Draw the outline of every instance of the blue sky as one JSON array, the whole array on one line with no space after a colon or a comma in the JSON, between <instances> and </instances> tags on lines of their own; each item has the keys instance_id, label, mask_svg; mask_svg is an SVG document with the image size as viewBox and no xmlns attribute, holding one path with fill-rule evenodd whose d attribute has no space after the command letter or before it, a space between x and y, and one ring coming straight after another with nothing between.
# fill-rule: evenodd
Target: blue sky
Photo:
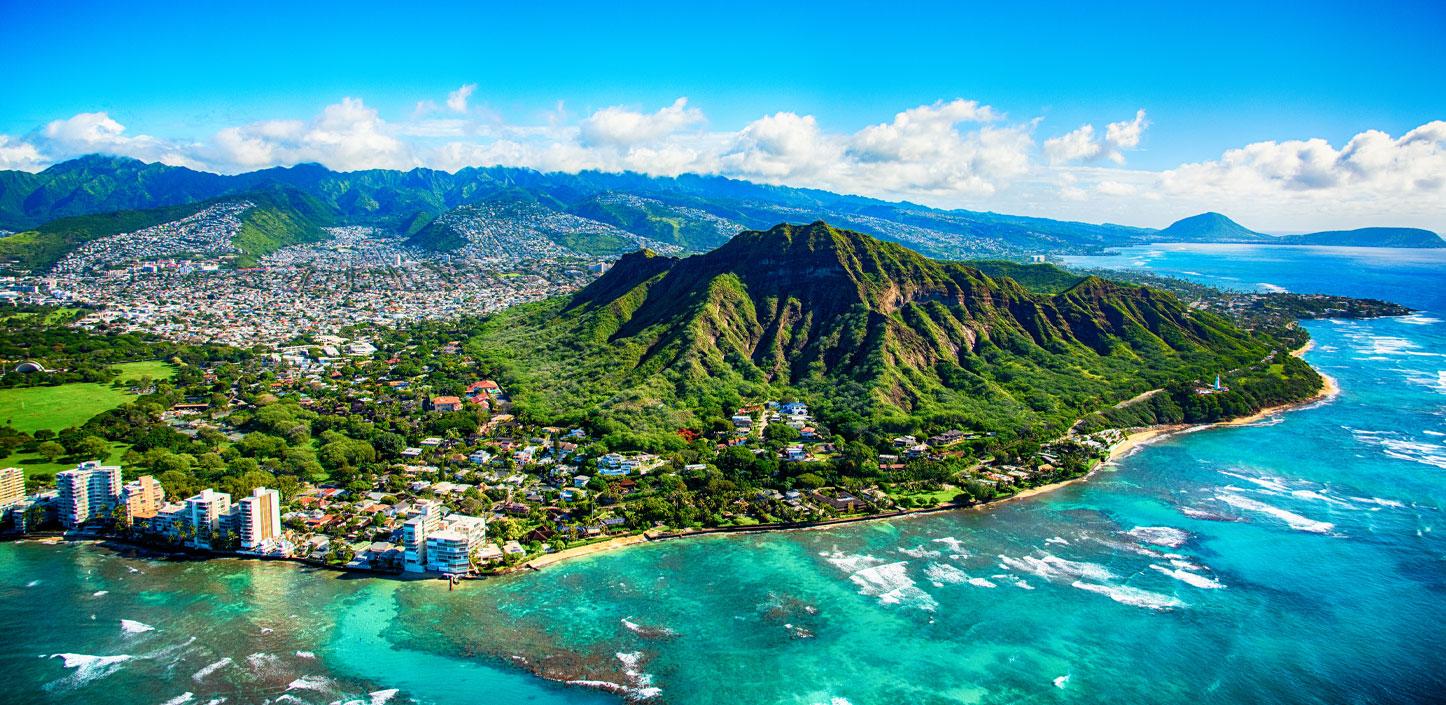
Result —
<instances>
[{"instance_id":1,"label":"blue sky","mask_svg":"<svg viewBox=\"0 0 1446 705\"><path fill-rule=\"evenodd\" d=\"M146 3L28 3L0 0L0 46L5 46L6 68L0 74L0 128L15 168L36 168L88 145L228 172L253 165L215 147L219 130L283 121L318 124L328 107L352 97L410 151L375 166L458 166L437 151L459 134L469 143L509 137L528 148L467 152L476 160L512 156L527 166L636 168L663 173L687 166L758 180L813 185L976 208L1049 210L1048 214L1143 222L1169 214L1163 206L1130 209L1103 192L1147 188L1139 173L1161 174L1188 163L1209 163L1251 143L1322 140L1339 153L1362 132L1379 131L1395 139L1446 117L1446 3L1200 3L1041 3L1015 9L1004 3L951 3L896 9L861 3L796 4L732 2L714 8L576 3L432 3L399 11L393 3L194 3L180 8ZM591 156L571 162L538 157L538 149L570 139L568 129L609 108L651 117L684 96L691 112L657 141L722 155L759 118L782 113L811 119L816 130L842 144L912 108L960 99L990 108L957 126L966 143L980 128L1028 130L1029 166L975 171L947 163L951 178L929 180L893 174L874 189L863 168L848 183L831 183L801 168L740 159L731 168L713 159L658 162ZM1044 143L1090 124L1101 142L1109 123L1133 120L1142 108L1141 133L1133 143L1050 164ZM103 127L107 142L44 134L51 122L101 112L119 128ZM304 149L268 150L275 160L312 155L338 169L366 165ZM464 112L446 109L447 94L470 84ZM436 113L474 125L416 128ZM1437 209L1416 209L1408 220L1446 224ZM952 153L953 158L977 160L979 148ZM1290 221L1258 225L1290 230ZM1398 181L1421 182L1419 170ZM1297 192L1308 178L1283 186Z\"/></svg>"}]
</instances>

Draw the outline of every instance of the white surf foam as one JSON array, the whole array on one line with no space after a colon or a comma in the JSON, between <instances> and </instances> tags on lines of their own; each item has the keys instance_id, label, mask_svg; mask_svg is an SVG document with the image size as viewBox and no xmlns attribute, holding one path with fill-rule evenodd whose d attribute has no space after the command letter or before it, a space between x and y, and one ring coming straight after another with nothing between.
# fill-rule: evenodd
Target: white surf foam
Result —
<instances>
[{"instance_id":1,"label":"white surf foam","mask_svg":"<svg viewBox=\"0 0 1446 705\"><path fill-rule=\"evenodd\" d=\"M314 652L300 650L295 652L295 655L299 658L310 659L314 660L316 657Z\"/></svg>"},{"instance_id":2,"label":"white surf foam","mask_svg":"<svg viewBox=\"0 0 1446 705\"><path fill-rule=\"evenodd\" d=\"M902 554L914 558L938 558L943 556L942 552L929 549L924 546L920 546L913 548L898 547L897 551Z\"/></svg>"},{"instance_id":3,"label":"white surf foam","mask_svg":"<svg viewBox=\"0 0 1446 705\"><path fill-rule=\"evenodd\" d=\"M192 675L192 679L197 682L201 682L207 677L219 670L233 663L232 657L224 657L210 664L201 668Z\"/></svg>"},{"instance_id":4,"label":"white surf foam","mask_svg":"<svg viewBox=\"0 0 1446 705\"><path fill-rule=\"evenodd\" d=\"M1441 323L1441 319L1428 316L1423 313L1417 313L1400 317L1394 319L1398 322L1413 325L1429 325Z\"/></svg>"},{"instance_id":5,"label":"white surf foam","mask_svg":"<svg viewBox=\"0 0 1446 705\"><path fill-rule=\"evenodd\" d=\"M971 577L966 581L971 585L984 588L996 588L997 584L985 578L979 577Z\"/></svg>"},{"instance_id":6,"label":"white surf foam","mask_svg":"<svg viewBox=\"0 0 1446 705\"><path fill-rule=\"evenodd\" d=\"M102 597L108 594L108 590L100 590L93 593L92 597Z\"/></svg>"},{"instance_id":7,"label":"white surf foam","mask_svg":"<svg viewBox=\"0 0 1446 705\"><path fill-rule=\"evenodd\" d=\"M936 563L932 563L926 566L925 575L937 588L947 584L960 584L966 582L969 578L963 571L953 565Z\"/></svg>"},{"instance_id":8,"label":"white surf foam","mask_svg":"<svg viewBox=\"0 0 1446 705\"><path fill-rule=\"evenodd\" d=\"M125 633L132 634L137 634L147 632L154 631L154 627L135 620L121 619L120 626Z\"/></svg>"},{"instance_id":9,"label":"white surf foam","mask_svg":"<svg viewBox=\"0 0 1446 705\"><path fill-rule=\"evenodd\" d=\"M194 699L194 694L190 692L186 692L178 696L166 701L161 705L182 705L189 702Z\"/></svg>"},{"instance_id":10,"label":"white surf foam","mask_svg":"<svg viewBox=\"0 0 1446 705\"><path fill-rule=\"evenodd\" d=\"M1185 543L1189 538L1188 532L1173 527L1157 526L1136 526L1127 532L1130 536L1150 544L1172 548L1177 548Z\"/></svg>"},{"instance_id":11,"label":"white surf foam","mask_svg":"<svg viewBox=\"0 0 1446 705\"><path fill-rule=\"evenodd\" d=\"M907 561L891 563L865 568L850 575L849 580L859 586L860 594L877 598L880 604L908 606L927 611L933 611L938 607L935 599L917 586L907 573Z\"/></svg>"},{"instance_id":12,"label":"white surf foam","mask_svg":"<svg viewBox=\"0 0 1446 705\"><path fill-rule=\"evenodd\" d=\"M1332 523L1313 520L1295 513L1245 497L1235 494L1225 493L1216 496L1216 499L1238 509L1265 514L1285 522L1291 528L1296 530L1323 534L1328 533L1335 527Z\"/></svg>"},{"instance_id":13,"label":"white surf foam","mask_svg":"<svg viewBox=\"0 0 1446 705\"><path fill-rule=\"evenodd\" d=\"M1045 544L1069 545L1069 541L1059 536L1055 536L1050 538L1045 539Z\"/></svg>"},{"instance_id":14,"label":"white surf foam","mask_svg":"<svg viewBox=\"0 0 1446 705\"><path fill-rule=\"evenodd\" d=\"M1219 589L1225 587L1223 583L1208 577L1178 568L1173 569L1151 563L1150 568L1174 579L1201 589Z\"/></svg>"},{"instance_id":15,"label":"white surf foam","mask_svg":"<svg viewBox=\"0 0 1446 705\"><path fill-rule=\"evenodd\" d=\"M318 675L307 675L296 679L289 683L286 690L304 690L318 692L325 692L331 689L333 682L330 678Z\"/></svg>"},{"instance_id":16,"label":"white surf foam","mask_svg":"<svg viewBox=\"0 0 1446 705\"><path fill-rule=\"evenodd\" d=\"M1040 557L1030 555L1016 558L1003 555L999 556L1001 568L1034 575L1048 580L1086 578L1096 580L1109 580L1115 577L1106 567L1093 563L1072 561L1047 553Z\"/></svg>"},{"instance_id":17,"label":"white surf foam","mask_svg":"<svg viewBox=\"0 0 1446 705\"><path fill-rule=\"evenodd\" d=\"M62 685L68 687L78 687L113 674L134 657L130 655L97 656L84 654L60 653L51 655L51 658L60 658L66 668L73 669L73 673L69 677L51 685Z\"/></svg>"},{"instance_id":18,"label":"white surf foam","mask_svg":"<svg viewBox=\"0 0 1446 705\"><path fill-rule=\"evenodd\" d=\"M1053 685L1057 688L1064 689L1068 684L1070 680L1070 675L1066 674L1067 675L1060 676L1053 679Z\"/></svg>"},{"instance_id":19,"label":"white surf foam","mask_svg":"<svg viewBox=\"0 0 1446 705\"><path fill-rule=\"evenodd\" d=\"M399 689L385 689L376 691L369 692L370 701L370 705L384 705L399 693Z\"/></svg>"},{"instance_id":20,"label":"white surf foam","mask_svg":"<svg viewBox=\"0 0 1446 705\"><path fill-rule=\"evenodd\" d=\"M1082 581L1074 581L1071 585L1075 588L1104 595L1117 602L1128 605L1161 611L1183 606L1183 602L1174 597L1127 586L1089 583Z\"/></svg>"},{"instance_id":21,"label":"white surf foam","mask_svg":"<svg viewBox=\"0 0 1446 705\"><path fill-rule=\"evenodd\" d=\"M1290 491L1285 479L1274 476L1252 476L1226 470L1220 470L1221 474L1248 482L1270 493L1286 493Z\"/></svg>"},{"instance_id":22,"label":"white surf foam","mask_svg":"<svg viewBox=\"0 0 1446 705\"><path fill-rule=\"evenodd\" d=\"M963 547L963 543L958 539L954 537L943 537L932 539L932 542L944 544L950 552L955 554L968 555Z\"/></svg>"}]
</instances>

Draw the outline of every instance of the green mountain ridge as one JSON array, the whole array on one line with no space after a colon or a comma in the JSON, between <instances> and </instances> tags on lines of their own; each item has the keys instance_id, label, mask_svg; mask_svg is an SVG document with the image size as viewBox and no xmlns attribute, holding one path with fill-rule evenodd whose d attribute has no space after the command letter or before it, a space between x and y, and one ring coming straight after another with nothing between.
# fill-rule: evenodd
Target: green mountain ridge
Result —
<instances>
[{"instance_id":1,"label":"green mountain ridge","mask_svg":"<svg viewBox=\"0 0 1446 705\"><path fill-rule=\"evenodd\" d=\"M272 186L246 193L213 198L189 204L66 217L14 235L0 239L0 262L13 262L15 267L35 271L48 268L77 246L99 238L134 231L184 218L219 203L249 201L255 205L241 215L241 229L232 241L240 254L237 264L249 265L258 258L284 246L324 240L328 236L322 228L336 223L336 214L317 199L294 189Z\"/></svg>"},{"instance_id":2,"label":"green mountain ridge","mask_svg":"<svg viewBox=\"0 0 1446 705\"><path fill-rule=\"evenodd\" d=\"M588 422L648 446L679 428L715 428L739 405L764 398L802 397L838 430L925 431L959 426L1033 438L1061 432L1080 417L1148 390L1256 363L1268 354L1274 341L1256 338L1212 314L1191 310L1169 293L1087 277L1055 295L1033 294L1010 278L993 278L965 264L932 260L902 246L820 223L741 233L711 253L678 259L641 251L622 257L608 273L572 297L508 310L486 321L468 345L509 380L519 412L537 420Z\"/></svg>"}]
</instances>

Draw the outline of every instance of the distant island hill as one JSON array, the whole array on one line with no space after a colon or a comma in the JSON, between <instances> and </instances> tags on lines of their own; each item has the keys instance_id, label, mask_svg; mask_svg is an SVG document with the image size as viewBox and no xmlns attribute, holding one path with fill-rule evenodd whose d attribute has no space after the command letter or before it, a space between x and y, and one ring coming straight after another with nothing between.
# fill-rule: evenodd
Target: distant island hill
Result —
<instances>
[{"instance_id":1,"label":"distant island hill","mask_svg":"<svg viewBox=\"0 0 1446 705\"><path fill-rule=\"evenodd\" d=\"M452 173L426 169L337 172L313 163L225 175L119 157L92 155L56 164L40 172L0 171L0 268L13 273L47 273L66 256L97 240L165 227L216 212L237 221L228 242L214 244L233 256L236 266L245 267L284 247L333 239L336 227L365 227L424 253L514 257L542 251L547 256L614 258L643 247L668 256L713 251L740 232L766 229L777 223L798 220L799 214L906 246L935 260L1022 259L1040 255L1097 254L1114 247L1163 243L1234 243L1431 248L1446 247L1440 235L1424 229L1381 227L1274 236L1250 230L1216 212L1191 216L1162 229L1076 222L957 209L950 210L817 190L758 184L716 176L653 177L635 173L545 173L514 167L468 167Z\"/></svg>"},{"instance_id":2,"label":"distant island hill","mask_svg":"<svg viewBox=\"0 0 1446 705\"><path fill-rule=\"evenodd\" d=\"M1435 232L1419 228L1371 227L1348 230L1336 230L1286 235L1273 235L1252 231L1220 213L1208 212L1182 219L1158 232L1158 242L1235 243L1285 245L1419 248L1446 248L1446 242Z\"/></svg>"}]
</instances>

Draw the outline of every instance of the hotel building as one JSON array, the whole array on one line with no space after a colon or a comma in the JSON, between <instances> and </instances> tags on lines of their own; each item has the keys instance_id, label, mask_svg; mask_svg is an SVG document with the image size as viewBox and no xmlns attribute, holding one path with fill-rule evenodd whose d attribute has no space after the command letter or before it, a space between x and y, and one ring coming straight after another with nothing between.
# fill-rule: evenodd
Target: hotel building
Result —
<instances>
[{"instance_id":1,"label":"hotel building","mask_svg":"<svg viewBox=\"0 0 1446 705\"><path fill-rule=\"evenodd\" d=\"M101 466L98 461L90 461L81 464L74 469L57 473L56 480L58 495L58 514L62 525L68 529L77 527L93 519L106 517L115 507L121 491L121 468L117 466Z\"/></svg>"},{"instance_id":2,"label":"hotel building","mask_svg":"<svg viewBox=\"0 0 1446 705\"><path fill-rule=\"evenodd\" d=\"M265 550L281 540L280 497L276 490L259 487L254 489L251 495L240 500L236 508L236 520L241 549L249 551Z\"/></svg>"}]
</instances>

